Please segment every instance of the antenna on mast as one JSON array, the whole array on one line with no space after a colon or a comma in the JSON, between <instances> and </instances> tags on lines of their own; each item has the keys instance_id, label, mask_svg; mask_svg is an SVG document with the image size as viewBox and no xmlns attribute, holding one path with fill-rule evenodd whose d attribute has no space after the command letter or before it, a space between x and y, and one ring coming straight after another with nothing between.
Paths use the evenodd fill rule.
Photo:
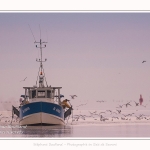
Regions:
<instances>
[{"instance_id":1,"label":"antenna on mast","mask_svg":"<svg viewBox=\"0 0 150 150\"><path fill-rule=\"evenodd\" d=\"M47 59L43 60L42 55L42 49L46 47L46 43L48 42L42 42L41 38L39 42L34 41L36 42L33 42L39 44L39 45L40 46L36 45L36 48L40 48L41 55L40 59L36 59L37 62L40 62L40 66L39 71L40 72L39 77L39 87L44 87L44 79L45 75L43 65L42 63L47 61ZM41 37L41 32L40 35ZM44 46L42 45L45 44ZM46 77L45 80L46 82ZM47 82L46 83L47 85Z\"/></svg>"},{"instance_id":2,"label":"antenna on mast","mask_svg":"<svg viewBox=\"0 0 150 150\"><path fill-rule=\"evenodd\" d=\"M41 62L41 63L46 61L47 60L46 58L43 62L42 57L42 48L45 48L46 46L46 44L43 46L42 46L44 43L48 43L46 42L42 42L41 38L39 42L34 41L36 42L33 43L39 43L41 45L37 46L39 45L36 45L36 48L40 48L41 54L41 59L36 59L37 62Z\"/></svg>"}]
</instances>

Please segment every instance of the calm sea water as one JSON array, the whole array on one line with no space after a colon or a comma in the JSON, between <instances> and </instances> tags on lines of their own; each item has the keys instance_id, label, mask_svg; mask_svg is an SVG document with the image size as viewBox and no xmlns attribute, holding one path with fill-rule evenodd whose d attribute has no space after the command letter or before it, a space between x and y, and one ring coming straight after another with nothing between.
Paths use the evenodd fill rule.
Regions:
<instances>
[{"instance_id":1,"label":"calm sea water","mask_svg":"<svg viewBox=\"0 0 150 150\"><path fill-rule=\"evenodd\" d=\"M53 138L72 138L114 138L118 137L129 138L127 137L134 138L141 138L150 137L150 111L147 110L145 111L142 110L137 112L136 109L133 113L133 110L123 111L122 114L118 113L111 113L108 111L104 111L106 112L104 113L100 113L99 111L91 110L77 110L79 111L74 111L72 116L66 120L66 125L64 126L24 126L20 127L17 118L14 118L12 121L11 115L11 111L1 111L0 114L1 114L0 119L0 136L1 138L5 137L41 137L46 138L44 137ZM127 115L126 117L123 115Z\"/></svg>"},{"instance_id":2,"label":"calm sea water","mask_svg":"<svg viewBox=\"0 0 150 150\"><path fill-rule=\"evenodd\" d=\"M150 137L150 124L141 124L137 123L137 124L128 124L120 125L122 124L98 125L85 125L79 126L81 125L75 126L76 125L58 126L45 126L47 127L40 126L35 126L29 127L29 126L25 128L13 127L12 128L5 126L5 128L1 129L0 133L0 137L46 137L53 138L57 137L61 138L68 137L82 138L86 137L91 138L105 138L110 137L108 138L119 137L123 137L125 138L130 137L135 138L140 137L138 138Z\"/></svg>"}]
</instances>

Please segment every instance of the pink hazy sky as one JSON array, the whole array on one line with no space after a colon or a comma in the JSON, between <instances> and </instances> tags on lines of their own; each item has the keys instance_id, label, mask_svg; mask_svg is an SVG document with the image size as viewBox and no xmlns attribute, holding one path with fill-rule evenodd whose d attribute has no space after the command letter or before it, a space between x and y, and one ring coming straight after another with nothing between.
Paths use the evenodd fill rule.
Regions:
<instances>
[{"instance_id":1,"label":"pink hazy sky","mask_svg":"<svg viewBox=\"0 0 150 150\"><path fill-rule=\"evenodd\" d=\"M27 86L33 86L36 82L39 65L36 61L36 58L39 58L39 51L35 46L33 37L28 24L29 24L36 40L39 41L40 37L40 33L39 24L41 28L41 39L48 42L47 47L43 51L43 58L47 58L47 62L44 63L44 68L48 85L62 87L61 94L64 94L66 98L70 99L70 94L76 94L78 97L71 102L76 105L87 102L96 106L96 101L103 100L108 102L119 101L138 101L141 93L145 101L150 101L150 17L150 13L61 13L0 13L0 64L1 73L0 80L1 84L0 89L0 101L12 101L19 100L20 95L25 93L22 87ZM27 77L26 82L19 82L26 77ZM146 63L141 62L146 59Z\"/></svg>"}]
</instances>

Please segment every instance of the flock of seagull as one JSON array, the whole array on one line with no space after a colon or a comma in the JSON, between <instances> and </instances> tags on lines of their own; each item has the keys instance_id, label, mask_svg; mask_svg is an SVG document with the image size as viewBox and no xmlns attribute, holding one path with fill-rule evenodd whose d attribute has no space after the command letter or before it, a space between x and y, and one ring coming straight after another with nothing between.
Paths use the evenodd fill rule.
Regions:
<instances>
[{"instance_id":1,"label":"flock of seagull","mask_svg":"<svg viewBox=\"0 0 150 150\"><path fill-rule=\"evenodd\" d=\"M81 111L77 114L72 116L72 121L87 120L89 120L89 118L93 118L94 120L98 120L103 122L106 121L116 121L127 120L129 121L134 120L132 121L139 120L137 121L141 120L145 121L150 120L150 115L139 113L141 112L136 109L126 110L127 109L125 108L132 107L141 107L145 108L149 105L148 104L144 105L139 105L141 104L135 101L132 101L125 103L121 105L119 104L114 108L117 108L113 110L109 110L101 111L101 112L98 110L88 111L88 115L82 114ZM101 103L102 103L106 102L102 100L103 101L95 101ZM85 104L82 104L78 106L82 106ZM125 109L123 109L124 107Z\"/></svg>"},{"instance_id":2,"label":"flock of seagull","mask_svg":"<svg viewBox=\"0 0 150 150\"><path fill-rule=\"evenodd\" d=\"M0 125L2 123L6 124L10 123L8 124L15 123L19 123L19 118L18 117L14 117L13 120L11 114L10 116L6 115L8 116L1 114L0 115Z\"/></svg>"},{"instance_id":3,"label":"flock of seagull","mask_svg":"<svg viewBox=\"0 0 150 150\"><path fill-rule=\"evenodd\" d=\"M74 114L74 110L73 109L72 121L87 120L90 118L94 118L93 119L98 121L98 120L103 122L106 121L127 120L131 121L132 119L135 120L150 120L150 115L143 114L137 113L140 112L136 109L133 109L133 112L129 113L131 111L123 111L126 110L122 108L127 108L132 107L137 108L141 107L145 108L149 105L148 104L144 105L139 102L134 101L130 101L123 104L117 104L116 109L110 110L110 109L103 111L98 110L88 111L88 116L86 112L86 115L81 113L81 108L79 111L78 108L87 104L88 103L81 104L77 106L76 107L78 111L78 114ZM19 119L20 118L16 117L12 120L12 116L10 115L9 117L8 115L6 116L2 114L0 114L0 123L2 122L7 123L11 123L16 122L14 123L19 123ZM102 100L98 100L100 101L96 101L96 102L101 104L106 102ZM74 98L78 96L76 95L70 95L72 99L76 99ZM69 118L71 118L70 116Z\"/></svg>"}]
</instances>

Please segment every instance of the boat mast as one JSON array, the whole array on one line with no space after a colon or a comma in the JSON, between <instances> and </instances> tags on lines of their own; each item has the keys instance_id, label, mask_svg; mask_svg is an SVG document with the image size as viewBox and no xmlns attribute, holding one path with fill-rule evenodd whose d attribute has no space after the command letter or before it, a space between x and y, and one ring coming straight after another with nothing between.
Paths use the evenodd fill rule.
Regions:
<instances>
[{"instance_id":1,"label":"boat mast","mask_svg":"<svg viewBox=\"0 0 150 150\"><path fill-rule=\"evenodd\" d=\"M46 43L48 42L42 42L41 38L39 42L34 41L36 42L33 43L39 43L39 46L36 45L36 48L40 48L41 56L41 58L40 59L36 59L37 62L40 62L40 68L39 71L40 69L39 80L39 87L44 87L44 72L43 63L44 61L45 63L47 59L46 59L43 61L42 56L42 48L45 48L46 47ZM44 46L42 45L45 44Z\"/></svg>"}]
</instances>

